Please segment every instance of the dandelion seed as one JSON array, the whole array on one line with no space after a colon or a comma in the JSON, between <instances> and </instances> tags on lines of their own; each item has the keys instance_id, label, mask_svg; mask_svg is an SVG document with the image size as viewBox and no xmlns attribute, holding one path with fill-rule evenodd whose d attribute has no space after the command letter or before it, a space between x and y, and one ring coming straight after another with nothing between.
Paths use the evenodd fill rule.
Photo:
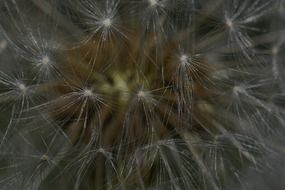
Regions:
<instances>
[{"instance_id":1,"label":"dandelion seed","mask_svg":"<svg viewBox=\"0 0 285 190\"><path fill-rule=\"evenodd\" d=\"M103 20L102 23L106 28L107 28L111 27L112 23L112 20L109 18L107 18Z\"/></svg>"},{"instance_id":2,"label":"dandelion seed","mask_svg":"<svg viewBox=\"0 0 285 190\"><path fill-rule=\"evenodd\" d=\"M44 57L40 60L39 64L45 66L45 67L49 66L50 62L50 58L47 56L42 56Z\"/></svg>"},{"instance_id":3,"label":"dandelion seed","mask_svg":"<svg viewBox=\"0 0 285 190\"><path fill-rule=\"evenodd\" d=\"M226 24L229 28L230 30L234 30L234 26L233 21L228 18L226 18Z\"/></svg>"},{"instance_id":4,"label":"dandelion seed","mask_svg":"<svg viewBox=\"0 0 285 190\"><path fill-rule=\"evenodd\" d=\"M44 161L48 161L49 160L49 156L45 154L41 156L40 160Z\"/></svg>"},{"instance_id":5,"label":"dandelion seed","mask_svg":"<svg viewBox=\"0 0 285 190\"><path fill-rule=\"evenodd\" d=\"M155 105L158 104L157 96L156 98L155 95L152 94L153 91L146 91L142 89L140 89L137 93L138 100L144 102L142 103L147 103L151 105ZM156 91L155 89L154 91Z\"/></svg>"},{"instance_id":6,"label":"dandelion seed","mask_svg":"<svg viewBox=\"0 0 285 190\"><path fill-rule=\"evenodd\" d=\"M189 56L185 55L181 55L180 59L180 63L184 66L185 66L191 62L191 58Z\"/></svg>"},{"instance_id":7,"label":"dandelion seed","mask_svg":"<svg viewBox=\"0 0 285 190\"><path fill-rule=\"evenodd\" d=\"M158 0L148 0L151 7L152 6L156 6L158 4Z\"/></svg>"},{"instance_id":8,"label":"dandelion seed","mask_svg":"<svg viewBox=\"0 0 285 190\"><path fill-rule=\"evenodd\" d=\"M142 99L146 97L146 94L143 90L139 90L137 94L140 99Z\"/></svg>"},{"instance_id":9,"label":"dandelion seed","mask_svg":"<svg viewBox=\"0 0 285 190\"><path fill-rule=\"evenodd\" d=\"M0 53L2 53L6 48L8 44L6 40L2 39L1 41L0 39Z\"/></svg>"},{"instance_id":10,"label":"dandelion seed","mask_svg":"<svg viewBox=\"0 0 285 190\"><path fill-rule=\"evenodd\" d=\"M24 94L26 94L28 89L25 84L21 82L17 82L16 85L20 91Z\"/></svg>"},{"instance_id":11,"label":"dandelion seed","mask_svg":"<svg viewBox=\"0 0 285 190\"><path fill-rule=\"evenodd\" d=\"M272 48L272 55L276 56L277 55L279 51L279 47L276 46Z\"/></svg>"},{"instance_id":12,"label":"dandelion seed","mask_svg":"<svg viewBox=\"0 0 285 190\"><path fill-rule=\"evenodd\" d=\"M186 63L188 59L187 55L182 55L180 58L181 63L184 64Z\"/></svg>"},{"instance_id":13,"label":"dandelion seed","mask_svg":"<svg viewBox=\"0 0 285 190\"><path fill-rule=\"evenodd\" d=\"M90 97L94 95L92 91L93 90L87 89L86 88L83 92L83 96L88 97Z\"/></svg>"},{"instance_id":14,"label":"dandelion seed","mask_svg":"<svg viewBox=\"0 0 285 190\"><path fill-rule=\"evenodd\" d=\"M277 59L279 51L280 51L280 47L276 45L276 46L273 47L271 51L272 53L272 72L275 79L276 79L280 78L280 74L278 62L278 59Z\"/></svg>"}]
</instances>

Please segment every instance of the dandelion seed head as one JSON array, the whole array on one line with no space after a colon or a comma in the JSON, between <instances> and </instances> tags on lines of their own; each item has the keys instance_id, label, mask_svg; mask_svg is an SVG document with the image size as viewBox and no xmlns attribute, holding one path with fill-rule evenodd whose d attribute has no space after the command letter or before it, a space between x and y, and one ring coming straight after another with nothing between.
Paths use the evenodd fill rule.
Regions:
<instances>
[{"instance_id":1,"label":"dandelion seed head","mask_svg":"<svg viewBox=\"0 0 285 190\"><path fill-rule=\"evenodd\" d=\"M265 1L218 1L182 1L162 0L126 1L118 0L97 1L93 0L69 1L63 6L51 0L46 0L47 5L51 1L53 6L39 6L48 9L53 8L59 19L49 18L56 26L52 36L37 22L39 18L30 18L34 11L26 15L16 1L5 3L5 10L16 18L0 24L0 30L4 26L5 40L0 37L0 52L5 49L8 43L7 61L5 56L3 70L0 71L0 103L14 106L11 110L11 122L1 128L4 132L0 145L14 139L4 152L11 152L13 157L5 169L17 168L14 173L27 177L18 180L20 184L27 184L27 189L51 188L45 186L52 175L62 168L59 179L60 189L63 180L69 180L69 169L74 179L69 186L78 189L105 189L133 189L135 183L138 189L220 189L220 183L235 184L237 175L241 177L252 157L257 160L254 165L261 163L258 154L252 153L256 149L242 136L247 136L265 145L267 140L263 142L263 132L272 146L268 134L273 125L284 125L283 114L275 103L274 88L281 79L283 54L279 38L267 32L279 24L278 22L271 26L267 17L264 22L258 23L258 18L267 14L270 4ZM49 42L54 36L63 37L70 36L69 31L76 36L67 38L63 48L59 48ZM273 71L278 78L269 90L265 89L272 80L271 74L266 70L273 64ZM17 58L22 67L11 65L8 61L13 58L15 53L20 53ZM22 150L29 165L23 167L17 150ZM42 137L45 149L38 150L40 137ZM262 53L267 47L272 57ZM29 143L29 147L22 147L22 140ZM20 78L10 75L15 69ZM278 102L282 86L278 90ZM30 147L38 149L30 153ZM6 119L7 113L0 117ZM5 159L10 159L9 154Z\"/></svg>"}]
</instances>

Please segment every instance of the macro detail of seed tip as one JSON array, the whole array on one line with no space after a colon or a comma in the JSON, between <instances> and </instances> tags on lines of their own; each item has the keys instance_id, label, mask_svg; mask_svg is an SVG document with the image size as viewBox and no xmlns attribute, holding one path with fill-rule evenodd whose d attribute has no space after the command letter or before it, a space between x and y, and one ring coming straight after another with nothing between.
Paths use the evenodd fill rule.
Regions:
<instances>
[{"instance_id":1,"label":"macro detail of seed tip","mask_svg":"<svg viewBox=\"0 0 285 190\"><path fill-rule=\"evenodd\" d=\"M285 50L285 0L82 0L0 0L0 190L7 190L176 190L210 190L269 189L284 190L285 184L279 180L284 178L285 154L284 150L285 120Z\"/></svg>"}]
</instances>

